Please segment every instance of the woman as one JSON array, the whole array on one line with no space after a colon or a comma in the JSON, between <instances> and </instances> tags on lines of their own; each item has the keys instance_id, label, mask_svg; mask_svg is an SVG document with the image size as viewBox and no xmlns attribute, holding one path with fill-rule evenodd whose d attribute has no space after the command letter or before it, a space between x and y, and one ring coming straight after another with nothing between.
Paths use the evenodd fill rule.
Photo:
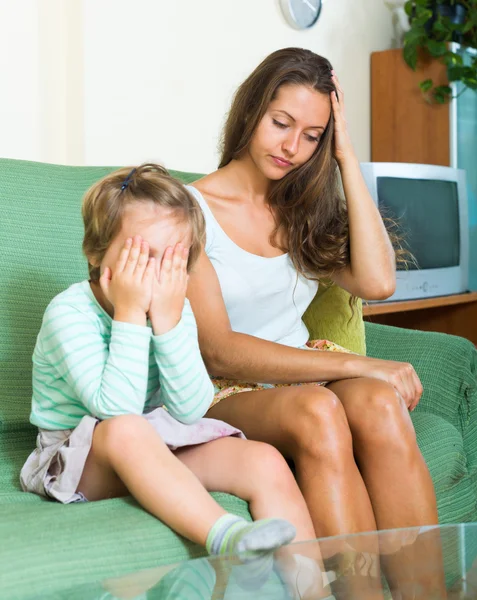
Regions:
<instances>
[{"instance_id":1,"label":"woman","mask_svg":"<svg viewBox=\"0 0 477 600\"><path fill-rule=\"evenodd\" d=\"M346 126L342 89L328 61L307 50L291 48L278 51L267 57L237 90L225 127L220 169L189 186L201 205L207 222L207 241L197 267L191 275L188 294L198 323L201 350L216 387L215 402L206 415L227 422L243 431L248 438L272 444L295 463L297 479L309 507L318 536L433 524L437 523L436 499L430 475L417 445L410 414L421 398L422 387L412 365L363 357L344 352L317 352L307 348L308 334L301 318L316 293L319 279L325 276L354 296L374 301L391 296L395 287L395 252L379 213L368 192ZM340 199L336 164L340 172L346 203ZM339 350L330 343L320 348Z\"/></svg>"}]
</instances>

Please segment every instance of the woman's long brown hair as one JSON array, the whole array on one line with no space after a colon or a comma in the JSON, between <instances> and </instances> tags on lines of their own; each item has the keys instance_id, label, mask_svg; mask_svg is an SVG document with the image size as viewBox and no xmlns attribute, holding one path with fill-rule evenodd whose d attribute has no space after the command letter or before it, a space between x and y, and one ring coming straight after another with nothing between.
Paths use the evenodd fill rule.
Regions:
<instances>
[{"instance_id":1,"label":"woman's long brown hair","mask_svg":"<svg viewBox=\"0 0 477 600\"><path fill-rule=\"evenodd\" d=\"M271 237L271 244L281 248L277 242L278 232L286 245L283 251L287 251L297 271L310 279L326 278L341 270L350 263L349 231L346 204L341 191L337 165L334 156L334 118L331 110L331 117L314 153L307 162L272 184L268 201L275 215L276 225ZM254 134L270 103L275 98L281 86L287 85L306 86L329 97L335 89L331 74L332 66L328 60L306 49L286 48L275 52L268 56L238 88L224 127L219 168L240 157L247 151Z\"/></svg>"}]
</instances>

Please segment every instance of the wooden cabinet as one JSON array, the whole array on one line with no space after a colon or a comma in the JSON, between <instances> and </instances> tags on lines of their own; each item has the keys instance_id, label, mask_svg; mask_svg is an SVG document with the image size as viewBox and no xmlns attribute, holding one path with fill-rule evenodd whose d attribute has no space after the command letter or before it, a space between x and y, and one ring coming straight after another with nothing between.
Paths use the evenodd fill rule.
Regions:
<instances>
[{"instance_id":1,"label":"wooden cabinet","mask_svg":"<svg viewBox=\"0 0 477 600\"><path fill-rule=\"evenodd\" d=\"M402 55L402 48L371 53L371 161L376 162L398 162L432 164L450 166L450 155L451 141L449 104L443 105L428 104L423 96L418 83L431 77L435 84L447 84L446 67L436 60L421 58L418 71L414 72L405 62Z\"/></svg>"},{"instance_id":2,"label":"wooden cabinet","mask_svg":"<svg viewBox=\"0 0 477 600\"><path fill-rule=\"evenodd\" d=\"M375 303L362 306L364 319L376 323L426 331L435 331L464 337L470 340L477 346L477 292L400 302Z\"/></svg>"}]
</instances>

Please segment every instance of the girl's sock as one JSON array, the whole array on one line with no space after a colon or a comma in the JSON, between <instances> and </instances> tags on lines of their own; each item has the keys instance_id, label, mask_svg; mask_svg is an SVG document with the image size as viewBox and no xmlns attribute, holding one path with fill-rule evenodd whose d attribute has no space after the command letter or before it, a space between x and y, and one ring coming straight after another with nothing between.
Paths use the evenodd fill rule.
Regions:
<instances>
[{"instance_id":1,"label":"girl's sock","mask_svg":"<svg viewBox=\"0 0 477 600\"><path fill-rule=\"evenodd\" d=\"M265 519L250 523L239 517L230 514L226 514L217 520L208 534L206 548L209 553L217 555L222 554L238 553L243 554L242 560L255 559L259 553L272 551L292 541L296 535L296 531L293 525L287 521L280 519Z\"/></svg>"},{"instance_id":2,"label":"girl's sock","mask_svg":"<svg viewBox=\"0 0 477 600\"><path fill-rule=\"evenodd\" d=\"M296 534L295 527L285 520L277 519L265 519L250 523L234 515L227 514L217 520L210 531L206 543L206 547L209 553L214 555L239 554L239 560L243 563L233 567L233 573L238 584L246 590L259 589L268 579L273 567L273 551L293 540Z\"/></svg>"}]
</instances>

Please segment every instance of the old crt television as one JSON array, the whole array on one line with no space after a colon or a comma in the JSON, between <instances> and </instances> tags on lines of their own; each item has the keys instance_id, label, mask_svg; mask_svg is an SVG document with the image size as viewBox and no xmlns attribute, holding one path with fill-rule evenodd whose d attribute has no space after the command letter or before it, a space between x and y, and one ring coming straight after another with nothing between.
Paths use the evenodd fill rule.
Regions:
<instances>
[{"instance_id":1,"label":"old crt television","mask_svg":"<svg viewBox=\"0 0 477 600\"><path fill-rule=\"evenodd\" d=\"M361 163L361 169L369 190L382 215L398 220L400 233L404 236L406 247L413 255L417 264L410 264L405 268L397 268L396 291L387 301L409 300L462 293L468 291L469 231L465 170L432 165L397 163Z\"/></svg>"}]
</instances>

